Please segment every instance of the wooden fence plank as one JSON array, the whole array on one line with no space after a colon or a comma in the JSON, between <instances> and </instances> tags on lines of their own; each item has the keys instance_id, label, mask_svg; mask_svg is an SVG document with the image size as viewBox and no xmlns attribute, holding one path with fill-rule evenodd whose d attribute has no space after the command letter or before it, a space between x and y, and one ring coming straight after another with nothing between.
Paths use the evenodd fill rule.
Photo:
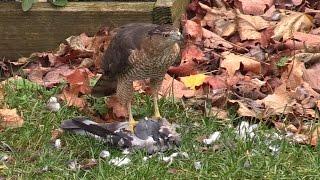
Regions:
<instances>
[{"instance_id":1,"label":"wooden fence plank","mask_svg":"<svg viewBox=\"0 0 320 180\"><path fill-rule=\"evenodd\" d=\"M55 7L48 3L43 3L39 2L34 4L30 11L23 13L20 2L0 2L0 58L3 58L14 61L23 56L28 56L33 52L39 52L51 50L55 48L68 37L72 35L77 35L83 32L93 35L102 26L114 27L133 22L151 22L160 24L167 23L172 23L179 25L180 16L185 10L185 8L190 0L148 0L136 2L122 2L123 0L115 2L70 2L64 7Z\"/></svg>"},{"instance_id":2,"label":"wooden fence plank","mask_svg":"<svg viewBox=\"0 0 320 180\"><path fill-rule=\"evenodd\" d=\"M117 26L132 22L152 22L152 11L154 4L153 2L126 3L124 2L70 2L65 8L55 8L48 3L36 3L29 12L23 12L20 3L0 3L0 57L2 57L14 60L19 57L24 56L29 56L30 53L38 51L45 51L56 47L68 37L72 35L77 35L83 32L86 32L91 35L95 33L101 26Z\"/></svg>"}]
</instances>

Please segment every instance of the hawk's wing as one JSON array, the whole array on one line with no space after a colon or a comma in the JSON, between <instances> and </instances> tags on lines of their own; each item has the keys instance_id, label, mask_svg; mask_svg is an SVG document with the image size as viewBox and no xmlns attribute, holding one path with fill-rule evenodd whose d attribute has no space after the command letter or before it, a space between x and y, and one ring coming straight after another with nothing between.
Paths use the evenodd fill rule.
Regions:
<instances>
[{"instance_id":1,"label":"hawk's wing","mask_svg":"<svg viewBox=\"0 0 320 180\"><path fill-rule=\"evenodd\" d=\"M141 48L141 44L144 38L146 38L148 32L158 26L154 24L140 23L135 23L133 24L129 24L121 27L117 29L117 33L114 38L111 42L104 55L103 60L103 69L106 75L110 77L115 77L124 72L130 65L129 57L131 54L132 50L139 49Z\"/></svg>"},{"instance_id":2,"label":"hawk's wing","mask_svg":"<svg viewBox=\"0 0 320 180\"><path fill-rule=\"evenodd\" d=\"M115 93L117 85L117 77L121 74L125 73L127 69L131 67L131 63L133 63L128 60L133 50L140 49L143 39L147 37L148 32L158 26L154 24L140 23L133 23L135 24L130 24L120 27L115 30L116 34L110 43L108 47L103 56L102 61L103 75L96 84L92 91L92 95L97 96L106 96Z\"/></svg>"}]
</instances>

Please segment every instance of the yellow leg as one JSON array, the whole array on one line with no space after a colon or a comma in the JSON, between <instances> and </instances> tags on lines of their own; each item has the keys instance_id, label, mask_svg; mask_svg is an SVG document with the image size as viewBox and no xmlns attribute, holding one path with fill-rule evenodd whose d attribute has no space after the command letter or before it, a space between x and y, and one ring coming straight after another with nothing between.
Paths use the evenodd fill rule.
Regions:
<instances>
[{"instance_id":1,"label":"yellow leg","mask_svg":"<svg viewBox=\"0 0 320 180\"><path fill-rule=\"evenodd\" d=\"M138 122L134 120L132 113L131 104L131 102L128 102L127 105L129 116L129 121L128 130L132 133L134 133L134 129L136 125Z\"/></svg>"},{"instance_id":2,"label":"yellow leg","mask_svg":"<svg viewBox=\"0 0 320 180\"><path fill-rule=\"evenodd\" d=\"M155 92L153 94L154 110L154 116L156 119L160 119L161 117L158 104L158 94L159 93Z\"/></svg>"}]
</instances>

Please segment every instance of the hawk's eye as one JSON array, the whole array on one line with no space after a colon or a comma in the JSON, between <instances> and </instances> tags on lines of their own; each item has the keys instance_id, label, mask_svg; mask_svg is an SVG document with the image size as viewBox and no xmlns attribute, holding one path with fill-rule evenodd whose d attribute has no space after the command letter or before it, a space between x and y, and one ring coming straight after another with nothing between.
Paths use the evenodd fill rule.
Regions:
<instances>
[{"instance_id":1,"label":"hawk's eye","mask_svg":"<svg viewBox=\"0 0 320 180\"><path fill-rule=\"evenodd\" d=\"M164 37L169 37L169 34L163 34Z\"/></svg>"}]
</instances>

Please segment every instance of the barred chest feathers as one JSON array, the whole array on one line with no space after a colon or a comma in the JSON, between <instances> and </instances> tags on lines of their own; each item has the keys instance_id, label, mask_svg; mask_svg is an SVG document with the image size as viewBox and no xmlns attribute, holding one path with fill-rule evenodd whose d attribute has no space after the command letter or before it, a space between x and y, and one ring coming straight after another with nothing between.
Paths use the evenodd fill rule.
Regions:
<instances>
[{"instance_id":1,"label":"barred chest feathers","mask_svg":"<svg viewBox=\"0 0 320 180\"><path fill-rule=\"evenodd\" d=\"M178 57L180 52L180 48L177 42L175 44L159 52L159 50L155 48L154 52L146 54L143 50L133 50L129 58L129 61L132 66L129 70L127 77L132 77L129 79L134 80L139 80L149 78L158 78L164 75L169 67L175 62ZM153 54L156 53L157 55Z\"/></svg>"}]
</instances>

